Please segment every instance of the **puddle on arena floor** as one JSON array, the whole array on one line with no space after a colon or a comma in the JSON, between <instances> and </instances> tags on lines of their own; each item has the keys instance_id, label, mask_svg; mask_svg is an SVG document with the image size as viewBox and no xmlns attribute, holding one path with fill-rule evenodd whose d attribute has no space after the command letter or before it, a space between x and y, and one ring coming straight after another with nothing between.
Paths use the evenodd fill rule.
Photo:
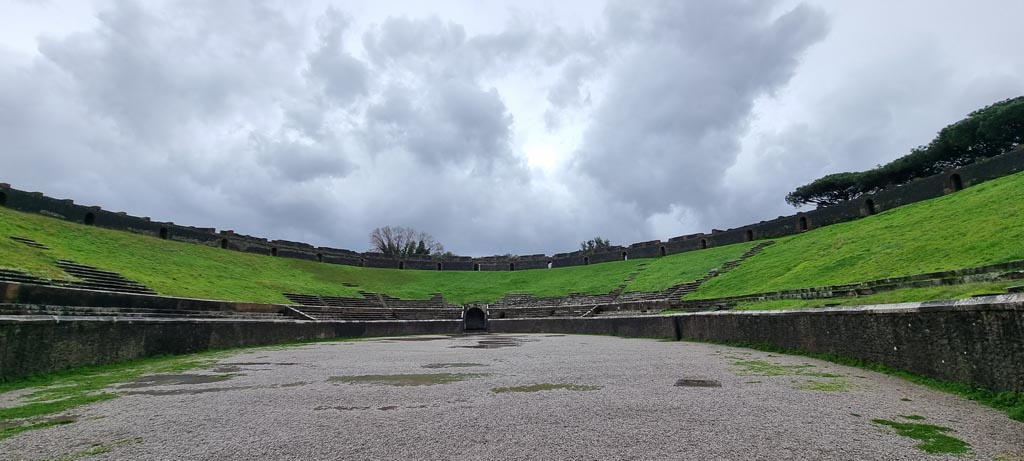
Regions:
<instances>
[{"instance_id":1,"label":"puddle on arena floor","mask_svg":"<svg viewBox=\"0 0 1024 461\"><path fill-rule=\"evenodd\" d=\"M421 366L424 368L433 369L456 368L483 367L487 366L489 365L477 363L432 363Z\"/></svg>"},{"instance_id":2,"label":"puddle on arena floor","mask_svg":"<svg viewBox=\"0 0 1024 461\"><path fill-rule=\"evenodd\" d=\"M415 405L402 407L397 405L389 405L380 407L362 406L318 406L313 409L316 411L332 410L339 411L389 411L398 410L403 408L408 409L423 409L431 407L430 405L420 404L422 405Z\"/></svg>"},{"instance_id":3,"label":"puddle on arena floor","mask_svg":"<svg viewBox=\"0 0 1024 461\"><path fill-rule=\"evenodd\" d=\"M337 376L328 378L328 382L338 383L359 384L368 384L398 386L425 386L457 382L480 377L487 376L487 374L471 373L437 373L435 374L403 374L381 375L341 376Z\"/></svg>"},{"instance_id":4,"label":"puddle on arena floor","mask_svg":"<svg viewBox=\"0 0 1024 461\"><path fill-rule=\"evenodd\" d=\"M683 378L676 381L675 386L680 387L721 387L721 383L719 381L706 379Z\"/></svg>"},{"instance_id":5,"label":"puddle on arena floor","mask_svg":"<svg viewBox=\"0 0 1024 461\"><path fill-rule=\"evenodd\" d=\"M580 391L584 392L589 391L602 390L602 386L585 385L562 383L557 384L551 383L544 383L531 385L493 388L492 387L491 391L498 394L505 393L531 393L536 392L557 390Z\"/></svg>"},{"instance_id":6,"label":"puddle on arena floor","mask_svg":"<svg viewBox=\"0 0 1024 461\"><path fill-rule=\"evenodd\" d=\"M117 387L126 389L174 385L185 385L204 384L218 382L230 379L237 374L202 375L198 374L166 374L164 375L148 375L140 377L129 383L123 384Z\"/></svg>"},{"instance_id":7,"label":"puddle on arena floor","mask_svg":"<svg viewBox=\"0 0 1024 461\"><path fill-rule=\"evenodd\" d=\"M474 340L478 343L474 345L462 345L450 346L454 348L489 349L493 349L509 347L518 347L527 342L537 342L537 339L526 339L521 337L503 336L487 337L489 336L479 336Z\"/></svg>"},{"instance_id":8,"label":"puddle on arena floor","mask_svg":"<svg viewBox=\"0 0 1024 461\"><path fill-rule=\"evenodd\" d=\"M386 342L414 342L433 341L450 339L456 337L463 336L461 335L447 335L443 336L423 336L401 337L396 337L376 339L368 339L369 341Z\"/></svg>"},{"instance_id":9,"label":"puddle on arena floor","mask_svg":"<svg viewBox=\"0 0 1024 461\"><path fill-rule=\"evenodd\" d=\"M242 371L244 366L246 371L262 371L273 370L275 366L290 366L299 365L298 363L290 362L232 362L230 363L223 363L217 364L209 369L213 372L218 373L236 373ZM255 367L263 367L261 368L253 368Z\"/></svg>"},{"instance_id":10,"label":"puddle on arena floor","mask_svg":"<svg viewBox=\"0 0 1024 461\"><path fill-rule=\"evenodd\" d=\"M239 390L244 390L253 389L255 386L238 386L236 387L218 387L212 388L190 389L158 390L131 391L122 393L126 395L168 396L177 395L193 395L209 393L225 392Z\"/></svg>"},{"instance_id":11,"label":"puddle on arena floor","mask_svg":"<svg viewBox=\"0 0 1024 461\"><path fill-rule=\"evenodd\" d=\"M129 391L121 394L126 395L170 396L177 395L193 395L210 393L236 391L237 390L262 389L270 389L296 387L308 384L310 382L296 382L277 385L257 386L242 386L220 387L189 389L155 390Z\"/></svg>"}]
</instances>

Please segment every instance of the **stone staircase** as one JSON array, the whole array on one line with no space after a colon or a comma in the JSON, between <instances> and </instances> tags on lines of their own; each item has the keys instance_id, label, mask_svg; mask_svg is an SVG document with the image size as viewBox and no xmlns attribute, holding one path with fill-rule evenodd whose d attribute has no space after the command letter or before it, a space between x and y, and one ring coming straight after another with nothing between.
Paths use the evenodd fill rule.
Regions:
<instances>
[{"instance_id":1,"label":"stone staircase","mask_svg":"<svg viewBox=\"0 0 1024 461\"><path fill-rule=\"evenodd\" d=\"M152 295L158 294L144 285L127 279L116 273L102 270L89 266L79 264L69 261L62 260L57 262L58 266L67 273L80 280L55 280L38 277L19 270L0 268L0 281L80 289Z\"/></svg>"},{"instance_id":2,"label":"stone staircase","mask_svg":"<svg viewBox=\"0 0 1024 461\"><path fill-rule=\"evenodd\" d=\"M44 250L49 250L50 248L48 246L27 238L15 236L9 236L10 239L24 244L31 247Z\"/></svg>"},{"instance_id":3,"label":"stone staircase","mask_svg":"<svg viewBox=\"0 0 1024 461\"><path fill-rule=\"evenodd\" d=\"M29 283L43 285L52 285L51 280L39 278L27 273L17 270L0 268L0 281L22 283Z\"/></svg>"},{"instance_id":4,"label":"stone staircase","mask_svg":"<svg viewBox=\"0 0 1024 461\"><path fill-rule=\"evenodd\" d=\"M156 295L154 291L143 285L125 278L117 273L100 269L66 260L58 260L57 265L67 273L82 280L80 281L70 281L61 283L62 286L73 288L130 293Z\"/></svg>"}]
</instances>

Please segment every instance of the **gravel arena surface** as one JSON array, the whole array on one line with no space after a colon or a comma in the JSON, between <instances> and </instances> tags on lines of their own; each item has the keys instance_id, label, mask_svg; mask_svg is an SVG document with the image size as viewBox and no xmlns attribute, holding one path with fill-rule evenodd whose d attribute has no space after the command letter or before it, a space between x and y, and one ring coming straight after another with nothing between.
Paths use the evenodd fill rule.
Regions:
<instances>
[{"instance_id":1,"label":"gravel arena surface","mask_svg":"<svg viewBox=\"0 0 1024 461\"><path fill-rule=\"evenodd\" d=\"M120 398L72 409L79 422L26 432L0 442L0 459L237 459L757 459L930 460L951 459L1024 460L1024 424L979 404L886 375L812 359L707 344L593 336L535 335L469 335L388 338L242 351L220 360L217 366L172 377L148 377L113 388ZM873 423L873 418L950 427L950 434L972 445L968 454L958 456L929 454L915 447L920 441L898 435L893 428ZM111 451L85 457L85 450L104 443ZM900 415L919 415L925 419L911 422ZM210 379L231 372L229 379Z\"/></svg>"}]
</instances>

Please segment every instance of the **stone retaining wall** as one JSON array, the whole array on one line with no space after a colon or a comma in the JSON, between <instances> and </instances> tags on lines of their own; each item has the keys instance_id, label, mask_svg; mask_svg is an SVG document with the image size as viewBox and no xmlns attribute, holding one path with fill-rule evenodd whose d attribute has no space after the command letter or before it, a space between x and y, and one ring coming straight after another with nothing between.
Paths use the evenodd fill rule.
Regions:
<instances>
[{"instance_id":1,"label":"stone retaining wall","mask_svg":"<svg viewBox=\"0 0 1024 461\"><path fill-rule=\"evenodd\" d=\"M1024 295L1002 295L957 301L914 303L882 306L763 312L708 312L663 316L487 320L487 332L500 333L602 334L629 337L667 338L745 344L764 344L795 351L841 355L945 381L965 383L994 390L1024 391ZM461 320L342 322L236 320L74 319L27 317L0 317L0 378L8 379L81 366L103 364L161 354L191 353L209 349L261 345L308 339L426 334L452 334L462 332Z\"/></svg>"},{"instance_id":2,"label":"stone retaining wall","mask_svg":"<svg viewBox=\"0 0 1024 461\"><path fill-rule=\"evenodd\" d=\"M926 303L911 307L898 305L840 309L757 312L713 312L677 315L681 339L731 343L764 344L791 350L822 354L834 354L878 364L943 381L964 383L989 389L1024 391L1024 303L1019 296L1014 302L1000 303L997 296L978 304Z\"/></svg>"},{"instance_id":3,"label":"stone retaining wall","mask_svg":"<svg viewBox=\"0 0 1024 461\"><path fill-rule=\"evenodd\" d=\"M1024 391L1024 295L1002 295L963 300L860 307L786 311L706 312L668 316L591 318L577 319L557 318L489 320L488 332L511 333L606 334L619 336L680 339L740 344L760 344L817 354L833 354L879 364L943 381L964 383L999 391L1006 390Z\"/></svg>"},{"instance_id":4,"label":"stone retaining wall","mask_svg":"<svg viewBox=\"0 0 1024 461\"><path fill-rule=\"evenodd\" d=\"M148 319L132 320L105 318L65 320L32 317L26 318L0 317L0 380L12 379L77 367L107 364L165 354L185 354L217 349L276 344L303 340L424 334L456 334L462 332L462 322L457 320L345 322L271 321L252 321L200 319L194 320L168 320Z\"/></svg>"}]
</instances>

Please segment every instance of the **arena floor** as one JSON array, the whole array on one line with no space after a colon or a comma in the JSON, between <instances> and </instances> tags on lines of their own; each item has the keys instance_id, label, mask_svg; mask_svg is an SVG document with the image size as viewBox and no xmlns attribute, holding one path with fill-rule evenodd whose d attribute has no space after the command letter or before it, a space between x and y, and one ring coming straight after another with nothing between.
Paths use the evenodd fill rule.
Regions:
<instances>
[{"instance_id":1,"label":"arena floor","mask_svg":"<svg viewBox=\"0 0 1024 461\"><path fill-rule=\"evenodd\" d=\"M881 374L810 359L713 345L597 336L528 335L406 337L308 345L285 349L259 349L226 357L213 368L181 375L151 376L116 388L122 397L76 409L77 423L23 433L0 442L0 459L217 459L851 459L981 459L1024 460L1024 424L976 403ZM871 420L949 427L948 434L971 445L968 454L959 456L929 454L915 447L922 441L898 435L895 429Z\"/></svg>"}]
</instances>

